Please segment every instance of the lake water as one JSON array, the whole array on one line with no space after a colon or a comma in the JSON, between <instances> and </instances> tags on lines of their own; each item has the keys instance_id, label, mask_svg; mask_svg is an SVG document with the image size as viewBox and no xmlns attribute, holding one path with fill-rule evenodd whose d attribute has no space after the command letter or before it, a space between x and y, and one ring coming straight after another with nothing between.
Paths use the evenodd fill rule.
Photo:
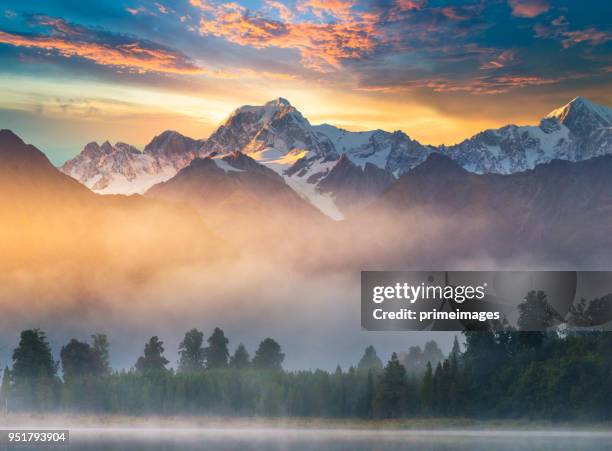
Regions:
<instances>
[{"instance_id":1,"label":"lake water","mask_svg":"<svg viewBox=\"0 0 612 451\"><path fill-rule=\"evenodd\" d=\"M602 432L540 431L536 432L510 431L382 431L348 430L284 429L140 429L79 429L70 431L70 442L68 446L12 446L5 448L18 450L65 449L83 451L194 451L198 450L215 451L273 451L278 450L315 451L392 451L554 451L600 451L612 449L612 432Z\"/></svg>"}]
</instances>

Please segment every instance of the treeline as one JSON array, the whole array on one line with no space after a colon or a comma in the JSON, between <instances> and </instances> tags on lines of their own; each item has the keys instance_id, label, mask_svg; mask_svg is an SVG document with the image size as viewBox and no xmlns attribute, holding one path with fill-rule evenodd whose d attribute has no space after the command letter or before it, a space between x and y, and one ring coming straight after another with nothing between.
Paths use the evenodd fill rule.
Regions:
<instances>
[{"instance_id":1,"label":"treeline","mask_svg":"<svg viewBox=\"0 0 612 451\"><path fill-rule=\"evenodd\" d=\"M72 340L60 349L60 362L55 362L45 335L41 330L24 330L12 357L12 368L5 368L0 391L0 404L9 411L36 410L128 414L165 414L363 418L404 418L429 416L489 418L531 418L561 420L612 420L612 334L603 332L520 332L500 323L492 323L480 331L463 333L463 347L456 338L452 351L445 357L433 341L421 349L415 346L400 358L395 353L384 366L373 347L368 347L360 361L346 370L285 371L282 367L284 356L280 345L270 337L262 341L252 358L241 343L230 356L229 341L221 329L216 328L204 345L204 334L196 329L187 332L180 345L177 370L169 369L162 340L154 336L145 344L143 352L129 371L114 371L110 369L108 339L103 335L94 335L89 343ZM544 293L532 293L528 306L547 306Z\"/></svg>"}]
</instances>

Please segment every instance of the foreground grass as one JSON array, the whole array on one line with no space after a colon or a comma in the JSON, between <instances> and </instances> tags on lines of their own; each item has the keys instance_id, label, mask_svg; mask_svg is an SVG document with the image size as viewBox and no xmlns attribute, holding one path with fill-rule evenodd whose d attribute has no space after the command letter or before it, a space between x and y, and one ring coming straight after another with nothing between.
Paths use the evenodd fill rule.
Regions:
<instances>
[{"instance_id":1,"label":"foreground grass","mask_svg":"<svg viewBox=\"0 0 612 451\"><path fill-rule=\"evenodd\" d=\"M307 418L222 417L194 416L140 416L72 414L14 413L5 414L0 413L0 427L81 428L240 428L248 429L263 428L309 429L378 430L481 430L485 431L514 430L577 430L612 431L612 423L574 422L556 422L533 420L478 420L463 418L414 418L391 420L378 420Z\"/></svg>"}]
</instances>

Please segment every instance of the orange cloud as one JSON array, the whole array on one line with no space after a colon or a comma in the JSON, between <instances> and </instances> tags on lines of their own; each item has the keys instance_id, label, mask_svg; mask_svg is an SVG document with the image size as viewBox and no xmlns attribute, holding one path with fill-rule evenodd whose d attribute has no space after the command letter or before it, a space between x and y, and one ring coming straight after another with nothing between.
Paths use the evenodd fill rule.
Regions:
<instances>
[{"instance_id":1,"label":"orange cloud","mask_svg":"<svg viewBox=\"0 0 612 451\"><path fill-rule=\"evenodd\" d=\"M547 0L509 0L509 3L512 9L512 15L519 17L532 18L537 16L549 10L550 7Z\"/></svg>"},{"instance_id":2,"label":"orange cloud","mask_svg":"<svg viewBox=\"0 0 612 451\"><path fill-rule=\"evenodd\" d=\"M65 57L78 56L97 63L132 70L138 72L146 72L151 71L171 73L199 73L201 69L192 64L184 55L168 50L157 48L146 48L136 41L116 45L112 45L99 42L93 42L73 41L61 36L30 36L14 34L0 31L0 43L21 47L42 49L49 51L54 51Z\"/></svg>"},{"instance_id":3,"label":"orange cloud","mask_svg":"<svg viewBox=\"0 0 612 451\"><path fill-rule=\"evenodd\" d=\"M515 50L506 50L497 55L493 58L480 65L481 69L500 69L512 64L516 62L517 56Z\"/></svg>"},{"instance_id":4,"label":"orange cloud","mask_svg":"<svg viewBox=\"0 0 612 451\"><path fill-rule=\"evenodd\" d=\"M419 10L423 8L426 4L426 0L397 0L396 5L397 9L401 11Z\"/></svg>"},{"instance_id":5,"label":"orange cloud","mask_svg":"<svg viewBox=\"0 0 612 451\"><path fill-rule=\"evenodd\" d=\"M0 43L18 47L33 48L56 53L65 57L77 56L94 62L100 65L115 67L137 73L156 72L178 74L197 74L220 79L249 79L264 78L276 80L292 80L298 77L292 74L253 70L248 68L220 69L203 68L196 65L185 55L179 52L129 38L113 35L97 33L86 28L70 24L61 19L39 16L36 21L40 25L52 27L54 33L50 35L30 35L11 33L0 31Z\"/></svg>"},{"instance_id":6,"label":"orange cloud","mask_svg":"<svg viewBox=\"0 0 612 451\"><path fill-rule=\"evenodd\" d=\"M566 37L562 41L563 48L567 48L585 42L594 45L598 45L603 44L612 40L612 33L604 32L591 27L584 30L562 32L562 36Z\"/></svg>"},{"instance_id":7,"label":"orange cloud","mask_svg":"<svg viewBox=\"0 0 612 451\"><path fill-rule=\"evenodd\" d=\"M216 7L214 13L201 18L200 33L221 37L236 44L258 48L272 47L299 50L304 66L320 71L325 71L330 68L339 68L341 60L359 57L374 51L380 34L375 25L376 15L362 13L358 18L346 18L335 23L324 23L279 21L266 18L235 3L226 3Z\"/></svg>"},{"instance_id":8,"label":"orange cloud","mask_svg":"<svg viewBox=\"0 0 612 451\"><path fill-rule=\"evenodd\" d=\"M464 92L476 95L484 95L501 94L506 93L518 88L549 85L556 84L564 80L582 78L583 74L576 74L571 76L554 78L548 78L536 76L510 76L480 77L470 80L462 81L458 81L442 78L417 80L397 85L381 86L366 86L358 89L362 91L390 93L396 93L408 91L413 89L424 88L430 89L435 92Z\"/></svg>"},{"instance_id":9,"label":"orange cloud","mask_svg":"<svg viewBox=\"0 0 612 451\"><path fill-rule=\"evenodd\" d=\"M344 20L350 20L351 16L351 10L354 5L353 0L307 0L298 5L298 10L305 11L309 9L319 18L323 18L325 14Z\"/></svg>"},{"instance_id":10,"label":"orange cloud","mask_svg":"<svg viewBox=\"0 0 612 451\"><path fill-rule=\"evenodd\" d=\"M281 19L285 21L292 21L294 18L294 13L286 6L282 3L278 1L266 0L266 4L269 8L277 10Z\"/></svg>"}]
</instances>

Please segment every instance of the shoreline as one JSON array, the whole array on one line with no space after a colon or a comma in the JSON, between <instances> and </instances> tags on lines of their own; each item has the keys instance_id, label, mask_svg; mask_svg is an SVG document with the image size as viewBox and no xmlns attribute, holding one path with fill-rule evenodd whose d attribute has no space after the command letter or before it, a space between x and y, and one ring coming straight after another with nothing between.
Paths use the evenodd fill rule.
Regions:
<instances>
[{"instance_id":1,"label":"shoreline","mask_svg":"<svg viewBox=\"0 0 612 451\"><path fill-rule=\"evenodd\" d=\"M61 428L103 431L107 429L119 430L123 429L136 430L162 429L204 431L236 429L251 430L315 430L384 431L391 432L410 431L414 432L421 431L492 432L510 432L514 431L529 432L559 432L563 431L609 433L612 437L612 422L588 422L566 421L555 422L547 420L478 420L466 418L414 418L391 420L339 419L317 418L274 418L252 417L194 416L185 415L169 416L154 415L147 416L106 415L63 413L16 413L14 414L0 414L0 428L39 428L44 429Z\"/></svg>"}]
</instances>

